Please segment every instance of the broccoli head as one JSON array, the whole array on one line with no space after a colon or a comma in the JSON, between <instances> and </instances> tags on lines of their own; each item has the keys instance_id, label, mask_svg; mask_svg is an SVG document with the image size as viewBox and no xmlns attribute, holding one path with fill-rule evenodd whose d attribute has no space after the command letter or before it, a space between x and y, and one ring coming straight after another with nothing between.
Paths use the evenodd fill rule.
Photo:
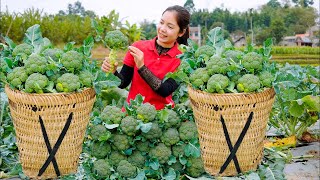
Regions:
<instances>
[{"instance_id":1,"label":"broccoli head","mask_svg":"<svg viewBox=\"0 0 320 180\"><path fill-rule=\"evenodd\" d=\"M17 67L15 68L14 68L12 72L8 73L7 78L8 82L13 86L17 88L21 87L22 84L27 80L28 76L27 72L26 72L24 67Z\"/></svg>"},{"instance_id":2,"label":"broccoli head","mask_svg":"<svg viewBox=\"0 0 320 180\"><path fill-rule=\"evenodd\" d=\"M25 69L28 74L37 73L45 74L43 73L45 73L47 69L48 63L45 57L43 57L37 54L31 54L25 62L24 60Z\"/></svg>"},{"instance_id":3,"label":"broccoli head","mask_svg":"<svg viewBox=\"0 0 320 180\"><path fill-rule=\"evenodd\" d=\"M138 120L139 119L146 123L154 120L156 116L157 112L155 107L152 104L148 103L145 103L141 104L136 110Z\"/></svg>"},{"instance_id":4,"label":"broccoli head","mask_svg":"<svg viewBox=\"0 0 320 180\"><path fill-rule=\"evenodd\" d=\"M137 176L137 167L133 165L129 162L125 160L121 160L123 161L120 161L118 167L117 166L117 171L122 177L129 178L133 178Z\"/></svg>"},{"instance_id":5,"label":"broccoli head","mask_svg":"<svg viewBox=\"0 0 320 180\"><path fill-rule=\"evenodd\" d=\"M178 161L176 161L176 162L170 165L169 164L169 168L173 168L175 171L179 171L181 175L182 172L183 174L184 168L184 166Z\"/></svg>"},{"instance_id":6,"label":"broccoli head","mask_svg":"<svg viewBox=\"0 0 320 180\"><path fill-rule=\"evenodd\" d=\"M130 144L129 137L127 135L119 134L115 134L112 138L114 147L118 150L121 151L127 150L130 146L129 142Z\"/></svg>"},{"instance_id":7,"label":"broccoli head","mask_svg":"<svg viewBox=\"0 0 320 180\"><path fill-rule=\"evenodd\" d=\"M60 58L64 52L60 49L56 48L52 49L51 48L44 50L42 53L44 56L45 57L49 58L54 61L58 62Z\"/></svg>"},{"instance_id":8,"label":"broccoli head","mask_svg":"<svg viewBox=\"0 0 320 180\"><path fill-rule=\"evenodd\" d=\"M165 128L176 127L180 125L180 117L174 110L170 109L166 109L166 110L168 113L167 119L165 119L164 124L164 126Z\"/></svg>"},{"instance_id":9,"label":"broccoli head","mask_svg":"<svg viewBox=\"0 0 320 180\"><path fill-rule=\"evenodd\" d=\"M195 123L192 121L184 121L186 122L182 122L180 127L179 128L179 133L180 139L184 141L188 141L196 137L198 137L197 127Z\"/></svg>"},{"instance_id":10,"label":"broccoli head","mask_svg":"<svg viewBox=\"0 0 320 180\"><path fill-rule=\"evenodd\" d=\"M207 82L210 77L207 69L205 68L198 68L191 74L189 79L191 84L198 88L202 86Z\"/></svg>"},{"instance_id":11,"label":"broccoli head","mask_svg":"<svg viewBox=\"0 0 320 180\"><path fill-rule=\"evenodd\" d=\"M242 51L238 50L227 50L225 53L225 58L228 60L232 60L237 63L239 62L244 53Z\"/></svg>"},{"instance_id":12,"label":"broccoli head","mask_svg":"<svg viewBox=\"0 0 320 180\"><path fill-rule=\"evenodd\" d=\"M31 55L33 52L33 48L34 50L33 46L25 43L23 43L18 45L13 49L12 54L12 56L15 57L19 55L20 55L23 60L26 60L30 54Z\"/></svg>"},{"instance_id":13,"label":"broccoli head","mask_svg":"<svg viewBox=\"0 0 320 180\"><path fill-rule=\"evenodd\" d=\"M109 177L112 173L111 171L111 167L108 161L103 159L99 159L99 160L93 162L93 171L100 177L105 178Z\"/></svg>"},{"instance_id":14,"label":"broccoli head","mask_svg":"<svg viewBox=\"0 0 320 180\"><path fill-rule=\"evenodd\" d=\"M101 159L105 157L111 152L111 148L110 144L106 143L107 142L102 142L94 141L91 147L91 155L99 159Z\"/></svg>"},{"instance_id":15,"label":"broccoli head","mask_svg":"<svg viewBox=\"0 0 320 180\"><path fill-rule=\"evenodd\" d=\"M149 152L150 148L149 146L149 142L147 141L144 142L140 141L136 144L136 148L141 152Z\"/></svg>"},{"instance_id":16,"label":"broccoli head","mask_svg":"<svg viewBox=\"0 0 320 180\"><path fill-rule=\"evenodd\" d=\"M168 130L164 131L163 135L161 137L162 142L166 145L169 146L173 145L179 142L180 138L179 137L179 133L177 129L173 128L169 128Z\"/></svg>"},{"instance_id":17,"label":"broccoli head","mask_svg":"<svg viewBox=\"0 0 320 180\"><path fill-rule=\"evenodd\" d=\"M128 116L124 118L121 121L120 127L123 132L129 136L131 136L135 135L135 134L138 130L137 128L139 124L137 120L133 117L132 116Z\"/></svg>"},{"instance_id":18,"label":"broccoli head","mask_svg":"<svg viewBox=\"0 0 320 180\"><path fill-rule=\"evenodd\" d=\"M224 75L220 74L213 74L208 81L207 86L207 91L211 93L217 92L220 93L224 93L224 89L228 87L230 81L228 77Z\"/></svg>"},{"instance_id":19,"label":"broccoli head","mask_svg":"<svg viewBox=\"0 0 320 180\"><path fill-rule=\"evenodd\" d=\"M206 63L206 65L209 75L218 74L226 74L228 72L229 68L229 61L225 58L220 57L215 55L216 56L212 56Z\"/></svg>"},{"instance_id":20,"label":"broccoli head","mask_svg":"<svg viewBox=\"0 0 320 180\"><path fill-rule=\"evenodd\" d=\"M259 89L260 87L260 81L259 77L256 76L252 74L246 74L239 78L238 81L237 88L239 92L244 92L248 93L249 92L253 92Z\"/></svg>"},{"instance_id":21,"label":"broccoli head","mask_svg":"<svg viewBox=\"0 0 320 180\"><path fill-rule=\"evenodd\" d=\"M155 139L157 139L161 137L162 135L162 131L158 124L159 123L154 122L153 124L152 122L152 126L150 130L146 133L142 132L144 133L142 133L144 137L150 140Z\"/></svg>"},{"instance_id":22,"label":"broccoli head","mask_svg":"<svg viewBox=\"0 0 320 180\"><path fill-rule=\"evenodd\" d=\"M90 136L91 136L93 140L99 140L99 139L102 135L106 134L108 130L107 129L104 125L100 124L96 125L95 125L90 128Z\"/></svg>"},{"instance_id":23,"label":"broccoli head","mask_svg":"<svg viewBox=\"0 0 320 180\"><path fill-rule=\"evenodd\" d=\"M74 72L76 70L80 70L82 68L83 64L84 58L83 54L80 53L74 50L72 50L67 52L62 55L61 62L66 69L71 72Z\"/></svg>"},{"instance_id":24,"label":"broccoli head","mask_svg":"<svg viewBox=\"0 0 320 180\"><path fill-rule=\"evenodd\" d=\"M106 33L105 38L104 37L105 44L110 50L109 57L110 65L113 66L111 69L111 70L114 68L114 65L117 60L117 51L121 49L126 49L129 43L128 38L119 30L113 30L115 31L110 31Z\"/></svg>"},{"instance_id":25,"label":"broccoli head","mask_svg":"<svg viewBox=\"0 0 320 180\"><path fill-rule=\"evenodd\" d=\"M247 70L253 73L254 71L258 71L262 70L263 61L263 57L259 54L255 52L252 52L248 53L243 56L242 63L243 67Z\"/></svg>"},{"instance_id":26,"label":"broccoli head","mask_svg":"<svg viewBox=\"0 0 320 180\"><path fill-rule=\"evenodd\" d=\"M204 46L200 46L195 52L194 56L197 58L201 56L203 57L206 62L211 56L213 56L215 53L215 48L213 46L207 45L202 45Z\"/></svg>"},{"instance_id":27,"label":"broccoli head","mask_svg":"<svg viewBox=\"0 0 320 180\"><path fill-rule=\"evenodd\" d=\"M160 142L157 146L152 149L151 149L149 153L150 157L155 158L157 158L160 164L166 164L169 159L172 153L170 148L165 145L166 144L161 143Z\"/></svg>"},{"instance_id":28,"label":"broccoli head","mask_svg":"<svg viewBox=\"0 0 320 180\"><path fill-rule=\"evenodd\" d=\"M27 79L25 83L25 92L31 93L34 92L39 93L43 93L44 88L48 85L49 81L47 77L46 76L39 73L32 73Z\"/></svg>"},{"instance_id":29,"label":"broccoli head","mask_svg":"<svg viewBox=\"0 0 320 180\"><path fill-rule=\"evenodd\" d=\"M113 166L118 166L119 162L123 160L127 160L127 156L123 154L119 153L121 152L116 151L112 151L111 154L110 154L108 159L110 164Z\"/></svg>"},{"instance_id":30,"label":"broccoli head","mask_svg":"<svg viewBox=\"0 0 320 180\"><path fill-rule=\"evenodd\" d=\"M137 167L142 168L145 166L146 157L142 155L140 151L136 151L134 152L128 157L128 161L133 165Z\"/></svg>"},{"instance_id":31,"label":"broccoli head","mask_svg":"<svg viewBox=\"0 0 320 180\"><path fill-rule=\"evenodd\" d=\"M172 147L172 152L175 157L179 157L185 155L184 151L186 146L186 144L184 143L182 144L177 144L173 146Z\"/></svg>"},{"instance_id":32,"label":"broccoli head","mask_svg":"<svg viewBox=\"0 0 320 180\"><path fill-rule=\"evenodd\" d=\"M65 73L57 79L57 81L56 88L58 92L72 92L80 89L80 81L78 76L72 73Z\"/></svg>"},{"instance_id":33,"label":"broccoli head","mask_svg":"<svg viewBox=\"0 0 320 180\"><path fill-rule=\"evenodd\" d=\"M115 106L107 105L102 112L100 116L102 121L103 121L109 124L120 124L122 119L125 115L125 113L119 108Z\"/></svg>"},{"instance_id":34,"label":"broccoli head","mask_svg":"<svg viewBox=\"0 0 320 180\"><path fill-rule=\"evenodd\" d=\"M274 82L275 78L271 73L267 71L264 71L260 73L259 76L260 81L262 86L264 87L268 87L268 88L272 87L272 83Z\"/></svg>"},{"instance_id":35,"label":"broccoli head","mask_svg":"<svg viewBox=\"0 0 320 180\"><path fill-rule=\"evenodd\" d=\"M201 157L197 157L199 158L192 158L188 159L187 167L186 168L187 174L193 177L198 177L202 175L205 171L204 169L204 165L202 160Z\"/></svg>"},{"instance_id":36,"label":"broccoli head","mask_svg":"<svg viewBox=\"0 0 320 180\"><path fill-rule=\"evenodd\" d=\"M94 77L92 73L88 71L81 71L79 74L79 78L81 83L83 87L92 87L93 85Z\"/></svg>"}]
</instances>

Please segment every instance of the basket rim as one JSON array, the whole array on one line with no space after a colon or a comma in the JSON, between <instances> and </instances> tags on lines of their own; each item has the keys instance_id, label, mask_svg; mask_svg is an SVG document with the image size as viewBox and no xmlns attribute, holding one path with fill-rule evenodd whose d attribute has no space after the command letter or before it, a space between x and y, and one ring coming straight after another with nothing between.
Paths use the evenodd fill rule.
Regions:
<instances>
[{"instance_id":1,"label":"basket rim","mask_svg":"<svg viewBox=\"0 0 320 180\"><path fill-rule=\"evenodd\" d=\"M239 93L221 93L223 94L217 93L211 93L197 89L193 88L192 86L188 85L188 89L193 90L191 91L196 91L197 93L201 93L203 94L213 96L211 95L218 96L236 96L238 95L243 96L257 94L263 93L267 91L274 91L274 88L273 87L269 88L265 88L264 90L260 92L256 92L244 93L245 92Z\"/></svg>"},{"instance_id":2,"label":"basket rim","mask_svg":"<svg viewBox=\"0 0 320 180\"><path fill-rule=\"evenodd\" d=\"M24 95L33 96L56 96L67 95L76 94L80 94L85 92L94 90L94 88L85 88L82 90L78 92L65 92L49 93L40 93L42 94L34 93L28 93L20 90L14 89L12 89L7 83L5 86L6 93L8 89L10 91L12 92Z\"/></svg>"}]
</instances>

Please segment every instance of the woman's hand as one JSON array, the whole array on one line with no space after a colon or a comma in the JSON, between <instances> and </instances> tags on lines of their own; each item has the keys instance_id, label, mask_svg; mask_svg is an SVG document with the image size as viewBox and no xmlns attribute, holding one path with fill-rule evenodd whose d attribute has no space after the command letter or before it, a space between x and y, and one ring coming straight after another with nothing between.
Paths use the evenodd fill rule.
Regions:
<instances>
[{"instance_id":1,"label":"woman's hand","mask_svg":"<svg viewBox=\"0 0 320 180\"><path fill-rule=\"evenodd\" d=\"M105 57L105 59L102 64L101 67L102 71L106 72L107 73L113 72L111 73L113 73L117 70L118 62L114 62L116 63L113 65L111 65L108 57Z\"/></svg>"},{"instance_id":2,"label":"woman's hand","mask_svg":"<svg viewBox=\"0 0 320 180\"><path fill-rule=\"evenodd\" d=\"M129 49L130 53L134 58L135 63L138 69L140 69L144 64L144 53L139 49L133 46L129 46Z\"/></svg>"}]
</instances>

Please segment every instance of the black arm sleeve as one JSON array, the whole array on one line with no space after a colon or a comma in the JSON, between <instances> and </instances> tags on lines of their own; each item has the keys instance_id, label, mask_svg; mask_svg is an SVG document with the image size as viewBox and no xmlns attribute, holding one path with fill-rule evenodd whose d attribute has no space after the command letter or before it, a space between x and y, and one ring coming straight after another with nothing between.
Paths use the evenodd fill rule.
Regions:
<instances>
[{"instance_id":1,"label":"black arm sleeve","mask_svg":"<svg viewBox=\"0 0 320 180\"><path fill-rule=\"evenodd\" d=\"M158 94L163 97L166 97L173 93L178 87L178 85L174 79L170 78L163 82L157 77L145 66L142 66L138 71L140 75L154 91Z\"/></svg>"},{"instance_id":2,"label":"black arm sleeve","mask_svg":"<svg viewBox=\"0 0 320 180\"><path fill-rule=\"evenodd\" d=\"M123 66L119 74L116 70L114 74L115 75L120 78L121 82L121 83L118 87L123 89L127 87L131 82L133 77L134 68L126 65L124 63Z\"/></svg>"}]
</instances>

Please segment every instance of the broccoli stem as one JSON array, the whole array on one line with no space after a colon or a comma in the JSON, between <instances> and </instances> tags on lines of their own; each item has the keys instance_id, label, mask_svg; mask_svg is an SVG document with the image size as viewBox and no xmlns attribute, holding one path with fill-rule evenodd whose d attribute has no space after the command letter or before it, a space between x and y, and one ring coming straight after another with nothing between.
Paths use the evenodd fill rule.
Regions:
<instances>
[{"instance_id":1,"label":"broccoli stem","mask_svg":"<svg viewBox=\"0 0 320 180\"><path fill-rule=\"evenodd\" d=\"M109 56L109 60L111 67L110 71L107 73L112 73L113 72L115 67L115 63L117 62L117 50L113 49L111 49L108 58Z\"/></svg>"}]
</instances>

